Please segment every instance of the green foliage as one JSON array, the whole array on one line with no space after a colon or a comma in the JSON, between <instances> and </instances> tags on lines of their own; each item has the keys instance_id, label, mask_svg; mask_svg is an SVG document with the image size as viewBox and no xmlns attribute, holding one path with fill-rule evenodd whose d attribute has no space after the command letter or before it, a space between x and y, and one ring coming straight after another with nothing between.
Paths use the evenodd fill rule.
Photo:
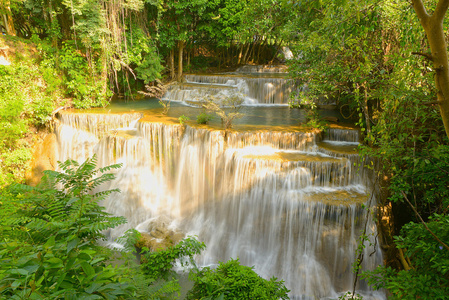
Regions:
<instances>
[{"instance_id":1,"label":"green foliage","mask_svg":"<svg viewBox=\"0 0 449 300\"><path fill-rule=\"evenodd\" d=\"M131 295L133 289L122 276L127 271L122 267L116 267L106 262L111 256L111 251L96 245L96 240L103 237L102 231L124 223L124 218L111 216L97 203L117 190L94 192L97 187L114 178L112 174L104 173L121 166L117 165L96 169L96 158L94 157L80 165L69 160L59 165L64 173L46 171L46 176L41 186L37 188L16 185L7 190L2 191L2 203L8 200L9 204L19 203L17 208L8 210L15 213L4 217L3 239L0 248L1 269L0 274L0 294L11 299L116 299ZM62 189L56 189L59 184Z\"/></svg>"},{"instance_id":2,"label":"green foliage","mask_svg":"<svg viewBox=\"0 0 449 300\"><path fill-rule=\"evenodd\" d=\"M396 243L398 247L405 250L405 255L407 255L412 263L412 269L397 271L390 267L381 266L372 272L365 272L363 275L373 287L377 289L384 288L388 289L392 294L391 299L415 299L419 298L432 299L446 299L449 292L449 282L448 278L449 270L449 250L436 240L424 226L423 224L411 222L402 227L401 236L396 237ZM449 242L449 216L436 214L427 221L428 228L442 241Z\"/></svg>"},{"instance_id":3,"label":"green foliage","mask_svg":"<svg viewBox=\"0 0 449 300\"><path fill-rule=\"evenodd\" d=\"M181 125L184 125L186 121L190 120L188 119L190 118L184 115L181 115L178 119Z\"/></svg>"},{"instance_id":4,"label":"green foliage","mask_svg":"<svg viewBox=\"0 0 449 300\"><path fill-rule=\"evenodd\" d=\"M14 147L17 140L24 133L26 126L26 121L21 118L21 115L25 109L25 95L22 89L21 83L17 77L17 70L10 66L0 66L0 75L2 79L0 82L0 135L2 138L0 141L0 149L5 149Z\"/></svg>"},{"instance_id":5,"label":"green foliage","mask_svg":"<svg viewBox=\"0 0 449 300\"><path fill-rule=\"evenodd\" d=\"M31 152L29 148L20 146L13 150L0 154L1 171L0 176L0 186L9 184L15 181L19 178L24 178L25 174L26 167L31 158Z\"/></svg>"},{"instance_id":6,"label":"green foliage","mask_svg":"<svg viewBox=\"0 0 449 300\"><path fill-rule=\"evenodd\" d=\"M204 112L203 112L198 115L197 116L197 123L200 124L207 124L213 117L213 116Z\"/></svg>"},{"instance_id":7,"label":"green foliage","mask_svg":"<svg viewBox=\"0 0 449 300\"><path fill-rule=\"evenodd\" d=\"M324 131L328 128L327 123L323 120L321 120L319 115L318 108L316 103L317 101L316 96L312 95L307 95L303 92L300 92L297 98L295 94L292 94L288 104L290 108L297 108L304 109L306 116L306 126L319 129Z\"/></svg>"},{"instance_id":8,"label":"green foliage","mask_svg":"<svg viewBox=\"0 0 449 300\"><path fill-rule=\"evenodd\" d=\"M128 52L127 52L130 65L134 68L137 78L141 80L145 83L149 83L161 78L161 72L163 68L161 61L158 55L157 50L153 43L154 43L148 35L140 28L133 26L132 31L128 35L128 39L130 43Z\"/></svg>"},{"instance_id":9,"label":"green foliage","mask_svg":"<svg viewBox=\"0 0 449 300\"><path fill-rule=\"evenodd\" d=\"M156 279L160 278L167 279L170 277L176 277L175 273L172 269L178 259L183 267L192 267L197 268L194 259L194 255L200 254L205 248L205 244L190 236L181 241L177 244L166 249L167 250L150 251L146 248L142 249L141 265L144 273L151 278Z\"/></svg>"},{"instance_id":10,"label":"green foliage","mask_svg":"<svg viewBox=\"0 0 449 300\"><path fill-rule=\"evenodd\" d=\"M240 265L239 260L232 259L225 263L220 262L219 266L215 270L208 267L190 273L189 277L194 282L194 286L188 294L187 299L277 299L289 299L287 293L289 292L282 282L284 281L279 281L274 277L268 280L262 278L254 272L253 268Z\"/></svg>"},{"instance_id":11,"label":"green foliage","mask_svg":"<svg viewBox=\"0 0 449 300\"><path fill-rule=\"evenodd\" d=\"M101 80L97 81L95 75L92 70L89 70L88 62L75 48L68 43L64 43L59 55L61 69L64 71L65 77L64 84L66 88L66 91L69 95L74 97L73 102L74 107L77 108L103 107L108 104L107 99L108 94L102 88L103 83Z\"/></svg>"},{"instance_id":12,"label":"green foliage","mask_svg":"<svg viewBox=\"0 0 449 300\"><path fill-rule=\"evenodd\" d=\"M48 116L38 110L35 106L40 101L39 87L30 86L30 82L36 82L39 77L38 70L25 61L19 65L0 66L0 137L0 187L11 183L24 177L27 164L31 156L31 152L27 143L23 140L30 124L36 125L41 124L41 118L46 119ZM52 105L46 105L51 109Z\"/></svg>"}]
</instances>

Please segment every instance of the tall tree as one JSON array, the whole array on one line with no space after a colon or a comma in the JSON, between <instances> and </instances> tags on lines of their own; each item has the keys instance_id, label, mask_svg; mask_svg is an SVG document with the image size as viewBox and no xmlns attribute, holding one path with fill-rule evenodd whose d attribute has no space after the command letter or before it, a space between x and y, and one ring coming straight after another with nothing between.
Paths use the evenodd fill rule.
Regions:
<instances>
[{"instance_id":1,"label":"tall tree","mask_svg":"<svg viewBox=\"0 0 449 300\"><path fill-rule=\"evenodd\" d=\"M435 84L437 91L437 102L439 105L441 114L445 128L446 134L449 138L449 68L446 39L443 24L444 18L449 6L449 0L439 0L433 13L429 14L422 0L412 0L413 7L427 36L431 52L430 54L426 53L421 54L433 62L435 74Z\"/></svg>"}]
</instances>

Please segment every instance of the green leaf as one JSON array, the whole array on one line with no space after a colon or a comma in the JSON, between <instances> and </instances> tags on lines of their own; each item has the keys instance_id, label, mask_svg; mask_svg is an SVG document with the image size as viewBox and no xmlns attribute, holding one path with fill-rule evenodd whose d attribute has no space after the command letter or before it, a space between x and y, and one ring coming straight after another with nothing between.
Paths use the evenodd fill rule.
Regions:
<instances>
[{"instance_id":1,"label":"green leaf","mask_svg":"<svg viewBox=\"0 0 449 300\"><path fill-rule=\"evenodd\" d=\"M95 271L93 267L88 263L86 262L82 262L81 264L82 268L84 271L88 276L91 276L95 275Z\"/></svg>"},{"instance_id":2,"label":"green leaf","mask_svg":"<svg viewBox=\"0 0 449 300\"><path fill-rule=\"evenodd\" d=\"M47 263L51 266L48 267L53 268L60 268L64 267L63 262L60 258L57 257L53 257L45 261Z\"/></svg>"},{"instance_id":3,"label":"green leaf","mask_svg":"<svg viewBox=\"0 0 449 300\"><path fill-rule=\"evenodd\" d=\"M44 245L44 248L47 249L51 247L55 246L55 236L51 236Z\"/></svg>"},{"instance_id":4,"label":"green leaf","mask_svg":"<svg viewBox=\"0 0 449 300\"><path fill-rule=\"evenodd\" d=\"M84 290L89 294L93 294L92 293L97 291L97 290L103 285L97 282L93 282L89 287Z\"/></svg>"},{"instance_id":5,"label":"green leaf","mask_svg":"<svg viewBox=\"0 0 449 300\"><path fill-rule=\"evenodd\" d=\"M69 241L69 243L67 245L67 254L78 245L79 241L79 238L76 237Z\"/></svg>"}]
</instances>

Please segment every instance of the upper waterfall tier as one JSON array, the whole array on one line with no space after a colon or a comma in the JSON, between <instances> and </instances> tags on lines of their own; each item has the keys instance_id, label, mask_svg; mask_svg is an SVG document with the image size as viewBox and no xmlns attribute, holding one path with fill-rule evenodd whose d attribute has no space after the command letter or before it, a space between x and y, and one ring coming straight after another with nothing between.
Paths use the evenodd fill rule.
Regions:
<instances>
[{"instance_id":1,"label":"upper waterfall tier","mask_svg":"<svg viewBox=\"0 0 449 300\"><path fill-rule=\"evenodd\" d=\"M246 65L239 67L236 71L236 73L247 73L245 74L252 73L287 73L288 69L286 65Z\"/></svg>"},{"instance_id":2,"label":"upper waterfall tier","mask_svg":"<svg viewBox=\"0 0 449 300\"><path fill-rule=\"evenodd\" d=\"M171 86L169 90L163 97L164 100L191 102L200 101L206 97L211 96L217 98L233 96L238 96L244 98L244 104L280 104L287 105L290 96L297 88L293 80L286 77L287 75L270 73L261 73L252 75L234 74L195 75L185 75L186 83Z\"/></svg>"}]
</instances>

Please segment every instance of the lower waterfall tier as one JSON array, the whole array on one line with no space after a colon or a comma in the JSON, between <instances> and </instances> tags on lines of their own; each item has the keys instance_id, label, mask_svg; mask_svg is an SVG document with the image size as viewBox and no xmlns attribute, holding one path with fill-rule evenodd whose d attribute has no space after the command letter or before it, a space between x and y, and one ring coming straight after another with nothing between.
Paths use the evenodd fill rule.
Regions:
<instances>
[{"instance_id":1,"label":"lower waterfall tier","mask_svg":"<svg viewBox=\"0 0 449 300\"><path fill-rule=\"evenodd\" d=\"M354 149L358 135L349 131L332 133L338 137L337 145L330 134L322 143L315 132L295 131L233 131L227 132L206 128L196 128L158 121L153 117L144 117L140 114L95 114L63 113L56 131L59 148L59 160L70 158L81 161L96 153L100 167L122 162L123 167L117 171L115 180L107 188L119 188L122 192L109 197L103 204L108 212L127 217L128 223L107 233L112 242L130 227L146 231L145 224L162 217L186 234L195 235L207 245L207 250L196 259L200 265L213 265L237 256L243 264L253 266L260 275L266 278L274 276L284 280L293 299L318 299L335 298L352 288L354 277L352 270L360 233L366 228L368 237L362 269L372 269L382 263L382 254L376 242L376 228L369 209L375 206L375 198L370 194L369 171L359 171L360 159ZM374 299L383 299L383 295L372 292L363 281L359 281L357 291Z\"/></svg>"}]
</instances>

